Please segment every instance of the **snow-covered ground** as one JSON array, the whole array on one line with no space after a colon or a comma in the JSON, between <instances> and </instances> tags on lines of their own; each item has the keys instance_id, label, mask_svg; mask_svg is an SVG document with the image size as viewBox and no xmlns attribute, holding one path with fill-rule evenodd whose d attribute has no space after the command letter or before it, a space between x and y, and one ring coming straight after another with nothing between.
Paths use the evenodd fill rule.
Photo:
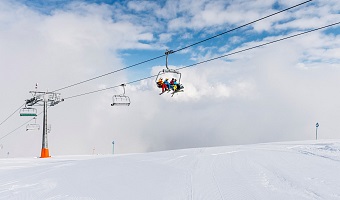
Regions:
<instances>
[{"instance_id":1,"label":"snow-covered ground","mask_svg":"<svg viewBox=\"0 0 340 200\"><path fill-rule=\"evenodd\" d=\"M33 158L22 158L0 159L0 199L44 199L78 199L153 200L193 200L266 199L270 200L289 199L299 200L306 199L323 199L327 200L340 199L340 140L325 140L316 142L312 141L274 143L250 145L188 149L140 154L120 155L63 156L57 156L45 159Z\"/></svg>"}]
</instances>

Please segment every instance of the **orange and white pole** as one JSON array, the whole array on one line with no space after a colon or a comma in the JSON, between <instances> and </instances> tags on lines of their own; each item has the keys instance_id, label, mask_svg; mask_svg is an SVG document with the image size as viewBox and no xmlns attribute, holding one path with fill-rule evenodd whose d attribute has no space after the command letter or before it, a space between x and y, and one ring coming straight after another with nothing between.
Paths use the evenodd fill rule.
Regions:
<instances>
[{"instance_id":1,"label":"orange and white pole","mask_svg":"<svg viewBox=\"0 0 340 200\"><path fill-rule=\"evenodd\" d=\"M50 157L49 152L48 146L47 131L47 102L48 100L46 94L44 96L44 100L43 113L44 111L43 120L43 132L42 143L41 158L48 158Z\"/></svg>"}]
</instances>

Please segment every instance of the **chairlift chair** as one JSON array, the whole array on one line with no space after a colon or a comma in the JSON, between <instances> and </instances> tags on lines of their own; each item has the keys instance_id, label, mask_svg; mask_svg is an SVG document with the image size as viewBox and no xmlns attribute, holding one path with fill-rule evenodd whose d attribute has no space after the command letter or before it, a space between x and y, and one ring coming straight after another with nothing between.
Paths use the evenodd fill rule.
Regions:
<instances>
[{"instance_id":1,"label":"chairlift chair","mask_svg":"<svg viewBox=\"0 0 340 200\"><path fill-rule=\"evenodd\" d=\"M178 70L174 69L170 69L168 66L168 55L174 53L174 51L170 50L166 50L165 54L166 56L166 69L164 69L158 73L158 75L156 77L156 83L157 87L161 88L162 87L159 83L160 76L163 74L172 74L176 76L171 78L179 79L175 82L177 82L177 89L175 90L173 89L172 95L171 97L175 96L173 95L179 92L183 92L184 91L183 88L184 88L182 84L181 83L181 74ZM163 92L159 94L163 94L164 92L165 91L161 91Z\"/></svg>"},{"instance_id":2,"label":"chairlift chair","mask_svg":"<svg viewBox=\"0 0 340 200\"><path fill-rule=\"evenodd\" d=\"M27 124L26 127L26 131L35 131L40 130L40 125L38 124Z\"/></svg>"},{"instance_id":3,"label":"chairlift chair","mask_svg":"<svg viewBox=\"0 0 340 200\"><path fill-rule=\"evenodd\" d=\"M178 83L182 83L180 82L181 78L181 74L178 70L174 69L170 69L168 66L168 55L174 53L174 51L172 50L166 50L165 54L166 56L166 69L161 70L156 77L156 80L155 80L157 87L159 87L157 83L158 83L158 81L162 74L171 74L176 75L176 78L178 78Z\"/></svg>"},{"instance_id":4,"label":"chairlift chair","mask_svg":"<svg viewBox=\"0 0 340 200\"><path fill-rule=\"evenodd\" d=\"M112 103L111 106L129 106L131 102L130 103L130 99L129 97L125 95L125 84L121 84L120 86L122 86L124 91L124 93L119 95L113 95L112 99Z\"/></svg>"},{"instance_id":5,"label":"chairlift chair","mask_svg":"<svg viewBox=\"0 0 340 200\"><path fill-rule=\"evenodd\" d=\"M37 116L37 109L29 107L25 107L25 108L20 109L20 116Z\"/></svg>"},{"instance_id":6,"label":"chairlift chair","mask_svg":"<svg viewBox=\"0 0 340 200\"><path fill-rule=\"evenodd\" d=\"M158 87L159 87L158 82L162 75L165 74L172 74L176 76L175 78L177 79L178 77L178 83L182 83L180 82L181 78L181 73L176 70L172 69L164 69L160 71L157 76L155 81L157 86Z\"/></svg>"},{"instance_id":7,"label":"chairlift chair","mask_svg":"<svg viewBox=\"0 0 340 200\"><path fill-rule=\"evenodd\" d=\"M40 130L40 125L36 123L36 118L37 117L32 118L35 120L35 122L31 124L27 124L26 127L26 131L35 131Z\"/></svg>"}]
</instances>

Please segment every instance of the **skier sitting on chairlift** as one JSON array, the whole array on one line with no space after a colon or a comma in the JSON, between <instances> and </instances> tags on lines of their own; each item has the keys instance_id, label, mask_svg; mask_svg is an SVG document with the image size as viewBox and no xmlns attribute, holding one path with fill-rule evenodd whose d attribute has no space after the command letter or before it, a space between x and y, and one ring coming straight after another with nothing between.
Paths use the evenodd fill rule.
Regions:
<instances>
[{"instance_id":1,"label":"skier sitting on chairlift","mask_svg":"<svg viewBox=\"0 0 340 200\"><path fill-rule=\"evenodd\" d=\"M165 90L170 90L171 87L169 81L168 83L168 78L166 78L163 84L166 86Z\"/></svg>"},{"instance_id":2,"label":"skier sitting on chairlift","mask_svg":"<svg viewBox=\"0 0 340 200\"><path fill-rule=\"evenodd\" d=\"M174 81L175 79L173 77L172 80L170 82L170 86L173 91Z\"/></svg>"},{"instance_id":3,"label":"skier sitting on chairlift","mask_svg":"<svg viewBox=\"0 0 340 200\"><path fill-rule=\"evenodd\" d=\"M163 85L163 81L161 77L157 82L157 86L158 88L162 88Z\"/></svg>"},{"instance_id":4,"label":"skier sitting on chairlift","mask_svg":"<svg viewBox=\"0 0 340 200\"><path fill-rule=\"evenodd\" d=\"M167 85L166 87L166 83L165 85L162 78L160 78L157 83L157 86L160 88L162 88L162 93L165 92Z\"/></svg>"},{"instance_id":5,"label":"skier sitting on chairlift","mask_svg":"<svg viewBox=\"0 0 340 200\"><path fill-rule=\"evenodd\" d=\"M184 88L180 83L178 83L176 79L174 79L173 86L173 88L174 92L175 92Z\"/></svg>"},{"instance_id":6,"label":"skier sitting on chairlift","mask_svg":"<svg viewBox=\"0 0 340 200\"><path fill-rule=\"evenodd\" d=\"M172 78L171 82L170 80L170 85L174 85L174 80L176 79Z\"/></svg>"}]
</instances>

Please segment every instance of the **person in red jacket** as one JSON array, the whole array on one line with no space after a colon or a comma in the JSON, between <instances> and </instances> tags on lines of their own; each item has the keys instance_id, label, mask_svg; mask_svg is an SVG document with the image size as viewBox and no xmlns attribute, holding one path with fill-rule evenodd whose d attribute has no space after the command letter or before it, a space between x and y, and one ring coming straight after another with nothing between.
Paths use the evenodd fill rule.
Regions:
<instances>
[{"instance_id":1,"label":"person in red jacket","mask_svg":"<svg viewBox=\"0 0 340 200\"><path fill-rule=\"evenodd\" d=\"M170 82L170 87L173 91L173 88L175 80L173 77L172 80Z\"/></svg>"},{"instance_id":2,"label":"person in red jacket","mask_svg":"<svg viewBox=\"0 0 340 200\"><path fill-rule=\"evenodd\" d=\"M167 87L164 83L162 78L160 78L157 82L157 86L160 88L162 88L162 94L166 89Z\"/></svg>"}]
</instances>

